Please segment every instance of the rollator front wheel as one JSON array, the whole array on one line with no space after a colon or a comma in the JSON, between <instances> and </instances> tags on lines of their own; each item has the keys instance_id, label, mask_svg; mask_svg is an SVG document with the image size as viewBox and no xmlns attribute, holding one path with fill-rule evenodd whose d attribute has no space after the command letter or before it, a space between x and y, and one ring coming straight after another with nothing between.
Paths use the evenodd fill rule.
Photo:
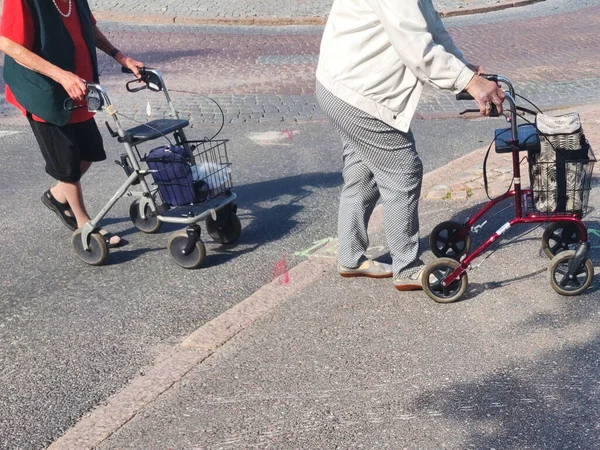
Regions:
<instances>
[{"instance_id":1,"label":"rollator front wheel","mask_svg":"<svg viewBox=\"0 0 600 450\"><path fill-rule=\"evenodd\" d=\"M216 242L224 245L228 245L232 244L240 238L242 228L240 220L235 213L230 212L226 218L222 219L218 217L216 221L210 216L206 219L206 229L211 238Z\"/></svg>"},{"instance_id":2,"label":"rollator front wheel","mask_svg":"<svg viewBox=\"0 0 600 450\"><path fill-rule=\"evenodd\" d=\"M140 199L136 199L131 204L129 210L130 218L134 226L142 232L150 234L155 233L160 229L162 222L157 218L157 214L151 210L151 208L147 204L144 209L144 218L140 213L139 207Z\"/></svg>"},{"instance_id":3,"label":"rollator front wheel","mask_svg":"<svg viewBox=\"0 0 600 450\"><path fill-rule=\"evenodd\" d=\"M593 282L594 272L594 268L590 259L586 258L570 278L568 274L569 264L575 255L575 251L569 250L561 252L554 257L548 269L548 275L549 281L553 289L561 295L568 296L574 296L582 294Z\"/></svg>"},{"instance_id":4,"label":"rollator front wheel","mask_svg":"<svg viewBox=\"0 0 600 450\"><path fill-rule=\"evenodd\" d=\"M87 264L95 266L102 265L108 256L109 252L107 244L103 237L98 232L94 232L89 235L89 249L85 251L81 236L83 230L79 229L72 234L72 245L76 254L81 260Z\"/></svg>"},{"instance_id":5,"label":"rollator front wheel","mask_svg":"<svg viewBox=\"0 0 600 450\"><path fill-rule=\"evenodd\" d=\"M195 269L201 266L206 256L206 249L204 243L198 238L195 239L190 251L186 254L185 250L190 239L186 230L179 230L171 235L168 241L168 249L171 256L175 263L186 269Z\"/></svg>"},{"instance_id":6,"label":"rollator front wheel","mask_svg":"<svg viewBox=\"0 0 600 450\"><path fill-rule=\"evenodd\" d=\"M451 303L457 301L465 292L468 286L468 280L467 273L463 272L459 278L446 287L442 286L442 281L461 265L459 262L450 258L440 258L425 267L422 277L423 288L426 294L435 301L439 303Z\"/></svg>"},{"instance_id":7,"label":"rollator front wheel","mask_svg":"<svg viewBox=\"0 0 600 450\"><path fill-rule=\"evenodd\" d=\"M460 232L464 227L464 225L453 221L446 221L437 225L432 231L429 237L430 248L434 255L439 258L450 258L458 261L463 255L467 254L470 248L471 241L468 233L462 236Z\"/></svg>"},{"instance_id":8,"label":"rollator front wheel","mask_svg":"<svg viewBox=\"0 0 600 450\"><path fill-rule=\"evenodd\" d=\"M543 251L548 258L552 259L561 252L571 250L575 250L581 238L581 235L577 226L569 222L557 222L551 224L544 232L542 238L542 247Z\"/></svg>"}]
</instances>

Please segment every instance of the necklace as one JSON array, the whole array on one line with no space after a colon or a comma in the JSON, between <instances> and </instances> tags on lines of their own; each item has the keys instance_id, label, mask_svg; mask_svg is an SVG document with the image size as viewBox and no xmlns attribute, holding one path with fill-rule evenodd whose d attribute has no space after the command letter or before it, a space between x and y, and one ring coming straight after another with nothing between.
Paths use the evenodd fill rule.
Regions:
<instances>
[{"instance_id":1,"label":"necklace","mask_svg":"<svg viewBox=\"0 0 600 450\"><path fill-rule=\"evenodd\" d=\"M66 14L62 12L57 3L56 0L52 0L54 4L60 15L66 18L70 17L72 10L72 0L68 0L68 11Z\"/></svg>"}]
</instances>

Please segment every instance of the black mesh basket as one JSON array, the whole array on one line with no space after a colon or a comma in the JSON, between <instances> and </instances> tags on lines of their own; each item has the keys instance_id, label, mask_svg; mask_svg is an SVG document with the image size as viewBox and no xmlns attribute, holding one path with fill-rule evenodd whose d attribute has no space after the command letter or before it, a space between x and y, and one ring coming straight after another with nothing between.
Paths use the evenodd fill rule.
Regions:
<instances>
[{"instance_id":1,"label":"black mesh basket","mask_svg":"<svg viewBox=\"0 0 600 450\"><path fill-rule=\"evenodd\" d=\"M584 215L587 211L589 196L591 188L595 156L589 145L586 141L580 149L574 150L559 148L555 149L554 156L551 161L545 161L540 153L529 155L529 169L533 206L535 212L543 214L571 214Z\"/></svg>"}]
</instances>

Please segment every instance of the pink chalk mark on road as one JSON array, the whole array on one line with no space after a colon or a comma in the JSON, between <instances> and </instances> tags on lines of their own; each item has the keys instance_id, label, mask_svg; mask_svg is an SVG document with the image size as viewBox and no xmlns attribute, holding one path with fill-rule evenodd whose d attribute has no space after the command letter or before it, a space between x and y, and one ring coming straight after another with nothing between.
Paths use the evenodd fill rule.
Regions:
<instances>
[{"instance_id":1,"label":"pink chalk mark on road","mask_svg":"<svg viewBox=\"0 0 600 450\"><path fill-rule=\"evenodd\" d=\"M273 272L273 279L279 279L279 284L290 284L290 277L289 273L287 269L287 264L285 256L282 256L280 260L274 265Z\"/></svg>"},{"instance_id":2,"label":"pink chalk mark on road","mask_svg":"<svg viewBox=\"0 0 600 450\"><path fill-rule=\"evenodd\" d=\"M293 140L294 136L294 132L291 130L284 130L282 133L282 134L287 136L290 141Z\"/></svg>"}]
</instances>

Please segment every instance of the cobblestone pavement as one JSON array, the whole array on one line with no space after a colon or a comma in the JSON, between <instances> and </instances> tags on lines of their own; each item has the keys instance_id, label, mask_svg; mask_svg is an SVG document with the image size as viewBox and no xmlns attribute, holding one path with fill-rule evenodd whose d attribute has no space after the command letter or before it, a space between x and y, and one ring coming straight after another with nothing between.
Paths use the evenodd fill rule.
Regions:
<instances>
[{"instance_id":1,"label":"cobblestone pavement","mask_svg":"<svg viewBox=\"0 0 600 450\"><path fill-rule=\"evenodd\" d=\"M243 18L262 17L266 18L287 17L297 18L324 17L329 14L333 0L238 0L234 2L229 1L195 0L149 0L145 2L140 2L132 0L90 0L90 6L97 11L121 12L126 14L159 15L170 17L203 18ZM442 12L457 9L466 9L479 6L498 4L505 0L434 0L437 9Z\"/></svg>"},{"instance_id":2,"label":"cobblestone pavement","mask_svg":"<svg viewBox=\"0 0 600 450\"><path fill-rule=\"evenodd\" d=\"M126 51L147 64L161 69L173 93L174 100L179 110L194 123L218 124L222 121L221 108L226 123L247 122L298 121L324 118L314 99L314 78L322 27L232 27L168 25L148 26L108 23L100 24L114 42ZM514 81L518 92L545 108L591 103L599 100L598 88L600 84L597 40L600 17L600 4L562 14L492 23L454 26L451 18L447 22L456 41L470 59L491 71L507 76ZM159 97L143 93L134 95L124 93L123 84L126 79L116 68L114 62L103 56L100 60L103 81L123 114L136 120L146 120L147 102L152 104L152 118L165 114L166 110ZM457 103L450 92L427 88L417 111L424 118L444 117L473 106L467 102ZM0 106L0 111L4 116L17 114L5 104ZM553 0L548 0L547 5L553 7ZM519 8L526 12L533 7Z\"/></svg>"}]
</instances>

